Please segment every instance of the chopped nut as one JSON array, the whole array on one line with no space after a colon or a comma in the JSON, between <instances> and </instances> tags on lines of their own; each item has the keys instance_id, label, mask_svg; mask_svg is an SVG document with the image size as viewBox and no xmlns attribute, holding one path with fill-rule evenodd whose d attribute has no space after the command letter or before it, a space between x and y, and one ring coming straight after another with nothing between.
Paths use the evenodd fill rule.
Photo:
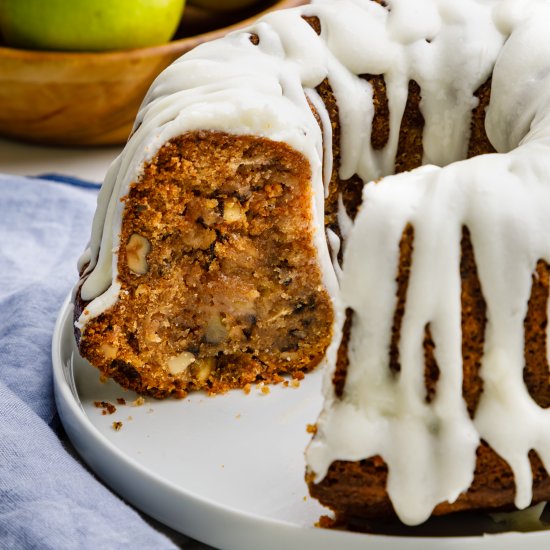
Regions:
<instances>
[{"instance_id":1,"label":"chopped nut","mask_svg":"<svg viewBox=\"0 0 550 550\"><path fill-rule=\"evenodd\" d=\"M100 349L102 353L106 359L113 359L115 358L117 353L117 349L113 346L109 344L105 343L101 343Z\"/></svg>"},{"instance_id":2,"label":"chopped nut","mask_svg":"<svg viewBox=\"0 0 550 550\"><path fill-rule=\"evenodd\" d=\"M219 213L215 210L218 205L218 200L214 199L206 199L203 204L202 213L201 217L203 221L206 226L211 226L219 221Z\"/></svg>"},{"instance_id":3,"label":"chopped nut","mask_svg":"<svg viewBox=\"0 0 550 550\"><path fill-rule=\"evenodd\" d=\"M126 400L124 398L120 397L121 398L117 398L116 400L119 405L126 405Z\"/></svg>"},{"instance_id":4,"label":"chopped nut","mask_svg":"<svg viewBox=\"0 0 550 550\"><path fill-rule=\"evenodd\" d=\"M227 330L223 323L221 318L218 314L210 318L207 325L205 336L207 342L213 344L217 344L223 341L227 336Z\"/></svg>"},{"instance_id":5,"label":"chopped nut","mask_svg":"<svg viewBox=\"0 0 550 550\"><path fill-rule=\"evenodd\" d=\"M134 232L129 239L126 245L127 264L130 270L134 273L140 275L146 274L148 270L147 260L146 258L148 253L150 252L151 246L148 240L142 236Z\"/></svg>"},{"instance_id":6,"label":"chopped nut","mask_svg":"<svg viewBox=\"0 0 550 550\"><path fill-rule=\"evenodd\" d=\"M176 375L181 373L185 371L196 359L194 355L188 351L184 351L178 355L169 359L167 363L168 369L172 374Z\"/></svg>"},{"instance_id":7,"label":"chopped nut","mask_svg":"<svg viewBox=\"0 0 550 550\"><path fill-rule=\"evenodd\" d=\"M215 367L216 363L216 357L205 357L207 358L197 360L196 363L193 367L193 374L199 382L205 382L208 378Z\"/></svg>"},{"instance_id":8,"label":"chopped nut","mask_svg":"<svg viewBox=\"0 0 550 550\"><path fill-rule=\"evenodd\" d=\"M153 331L147 331L145 335L146 341L154 343L158 343L162 341L161 337L155 332Z\"/></svg>"},{"instance_id":9,"label":"chopped nut","mask_svg":"<svg viewBox=\"0 0 550 550\"><path fill-rule=\"evenodd\" d=\"M141 284L136 288L135 292L135 296L137 297L147 293L148 290L146 285L142 284Z\"/></svg>"},{"instance_id":10,"label":"chopped nut","mask_svg":"<svg viewBox=\"0 0 550 550\"><path fill-rule=\"evenodd\" d=\"M112 423L112 428L116 431L120 431L123 425L123 423L119 421L116 421Z\"/></svg>"},{"instance_id":11,"label":"chopped nut","mask_svg":"<svg viewBox=\"0 0 550 550\"><path fill-rule=\"evenodd\" d=\"M246 221L246 217L244 212L239 202L235 199L231 199L224 202L224 208L223 217L225 222L231 223L243 221Z\"/></svg>"}]
</instances>

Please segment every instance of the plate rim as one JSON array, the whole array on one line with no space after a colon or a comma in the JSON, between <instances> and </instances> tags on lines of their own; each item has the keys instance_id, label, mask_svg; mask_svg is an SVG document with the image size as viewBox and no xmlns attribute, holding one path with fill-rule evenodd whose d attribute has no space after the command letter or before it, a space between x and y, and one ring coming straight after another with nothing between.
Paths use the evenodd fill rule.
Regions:
<instances>
[{"instance_id":1,"label":"plate rim","mask_svg":"<svg viewBox=\"0 0 550 550\"><path fill-rule=\"evenodd\" d=\"M300 526L285 521L240 511L218 503L214 500L174 486L159 474L142 465L132 457L126 454L96 428L86 414L75 389L74 394L67 379L63 356L63 342L71 325L73 304L71 291L65 299L58 313L52 337L52 367L55 402L61 421L70 440L80 457L109 489L138 509L165 525L185 535L217 548L241 550L256 549L260 540L263 550L280 550L280 548L302 550L313 545L316 550L332 549L336 545L343 550L358 550L367 547L372 550L390 550L407 546L408 550L438 550L442 548L463 548L467 545L470 550L489 550L494 544L494 548L515 550L520 542L529 543L532 550L547 548L550 541L550 530L522 533L513 531L502 533L453 537L408 537L391 535L369 534ZM163 507L160 511L156 506L143 501L126 484L126 479L149 488L162 488L163 496L182 501L187 520L179 521ZM73 353L79 352L73 342ZM73 377L72 360L69 368ZM108 460L102 464L102 459L106 456ZM211 529L213 525L222 529ZM116 474L122 475L118 481Z\"/></svg>"}]
</instances>

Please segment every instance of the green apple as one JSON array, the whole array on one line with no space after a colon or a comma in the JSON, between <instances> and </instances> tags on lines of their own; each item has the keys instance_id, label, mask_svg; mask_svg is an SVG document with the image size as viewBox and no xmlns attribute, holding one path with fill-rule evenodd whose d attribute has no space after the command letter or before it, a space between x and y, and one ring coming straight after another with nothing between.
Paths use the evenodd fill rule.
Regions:
<instances>
[{"instance_id":1,"label":"green apple","mask_svg":"<svg viewBox=\"0 0 550 550\"><path fill-rule=\"evenodd\" d=\"M179 24L185 0L0 0L0 30L7 45L14 47L29 49L77 51L93 51L136 48L164 43L170 40Z\"/></svg>"},{"instance_id":2,"label":"green apple","mask_svg":"<svg viewBox=\"0 0 550 550\"><path fill-rule=\"evenodd\" d=\"M249 6L255 3L258 3L258 0L189 0L190 4L206 9L217 11L231 11L241 9Z\"/></svg>"}]
</instances>

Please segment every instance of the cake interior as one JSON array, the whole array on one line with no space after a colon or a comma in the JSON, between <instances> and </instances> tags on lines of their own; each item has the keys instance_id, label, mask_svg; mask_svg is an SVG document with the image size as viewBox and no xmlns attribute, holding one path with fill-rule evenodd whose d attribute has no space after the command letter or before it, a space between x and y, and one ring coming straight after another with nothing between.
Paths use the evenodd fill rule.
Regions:
<instances>
[{"instance_id":1,"label":"cake interior","mask_svg":"<svg viewBox=\"0 0 550 550\"><path fill-rule=\"evenodd\" d=\"M330 299L324 289L313 237L309 164L303 156L285 144L250 136L232 136L214 132L190 132L168 142L145 167L141 178L131 186L125 201L117 273L122 287L117 304L87 324L80 351L105 374L126 387L158 397L169 395L182 396L191 388L217 393L258 381L279 382L283 373L301 377L321 360L331 337L332 313Z\"/></svg>"}]
</instances>

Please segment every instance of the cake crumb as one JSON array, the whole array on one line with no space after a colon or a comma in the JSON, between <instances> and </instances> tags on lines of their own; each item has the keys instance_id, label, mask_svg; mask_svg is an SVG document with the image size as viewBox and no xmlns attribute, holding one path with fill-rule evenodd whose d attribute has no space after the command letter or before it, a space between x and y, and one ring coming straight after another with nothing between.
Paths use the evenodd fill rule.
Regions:
<instances>
[{"instance_id":1,"label":"cake crumb","mask_svg":"<svg viewBox=\"0 0 550 550\"><path fill-rule=\"evenodd\" d=\"M304 496L303 499L304 502L308 501L307 500L307 496Z\"/></svg>"},{"instance_id":2,"label":"cake crumb","mask_svg":"<svg viewBox=\"0 0 550 550\"><path fill-rule=\"evenodd\" d=\"M120 431L123 425L123 423L119 421L116 421L112 423L112 428L116 431Z\"/></svg>"},{"instance_id":3,"label":"cake crumb","mask_svg":"<svg viewBox=\"0 0 550 550\"><path fill-rule=\"evenodd\" d=\"M299 388L300 386L300 381L297 379L293 379L290 383L291 387L294 388Z\"/></svg>"},{"instance_id":4,"label":"cake crumb","mask_svg":"<svg viewBox=\"0 0 550 550\"><path fill-rule=\"evenodd\" d=\"M332 518L326 515L324 515L319 518L318 522L315 523L315 527L327 529L331 529L335 528L336 524L336 521Z\"/></svg>"},{"instance_id":5,"label":"cake crumb","mask_svg":"<svg viewBox=\"0 0 550 550\"><path fill-rule=\"evenodd\" d=\"M248 395L250 393L251 389L251 385L252 384L248 383L243 388L244 393Z\"/></svg>"},{"instance_id":6,"label":"cake crumb","mask_svg":"<svg viewBox=\"0 0 550 550\"><path fill-rule=\"evenodd\" d=\"M317 432L317 425L315 424L307 424L306 431L311 434L316 434Z\"/></svg>"},{"instance_id":7,"label":"cake crumb","mask_svg":"<svg viewBox=\"0 0 550 550\"><path fill-rule=\"evenodd\" d=\"M112 414L116 411L116 407L112 404L108 402L104 401L94 401L94 404L96 408L100 408L104 410L102 410L102 415Z\"/></svg>"},{"instance_id":8,"label":"cake crumb","mask_svg":"<svg viewBox=\"0 0 550 550\"><path fill-rule=\"evenodd\" d=\"M237 419L240 419L241 418L241 414L239 413L235 415L236 420Z\"/></svg>"},{"instance_id":9,"label":"cake crumb","mask_svg":"<svg viewBox=\"0 0 550 550\"><path fill-rule=\"evenodd\" d=\"M262 394L267 395L270 393L270 388L267 386L263 386L261 389Z\"/></svg>"},{"instance_id":10,"label":"cake crumb","mask_svg":"<svg viewBox=\"0 0 550 550\"><path fill-rule=\"evenodd\" d=\"M303 380L305 377L305 375L303 371L297 371L292 374L294 380Z\"/></svg>"},{"instance_id":11,"label":"cake crumb","mask_svg":"<svg viewBox=\"0 0 550 550\"><path fill-rule=\"evenodd\" d=\"M108 379L108 377L102 374L100 374L99 379L100 383L104 384L107 383Z\"/></svg>"},{"instance_id":12,"label":"cake crumb","mask_svg":"<svg viewBox=\"0 0 550 550\"><path fill-rule=\"evenodd\" d=\"M133 418L131 415L127 417L128 422L129 421L132 421L133 419Z\"/></svg>"},{"instance_id":13,"label":"cake crumb","mask_svg":"<svg viewBox=\"0 0 550 550\"><path fill-rule=\"evenodd\" d=\"M285 380L283 384L284 387L288 387L289 385L289 381L287 380Z\"/></svg>"},{"instance_id":14,"label":"cake crumb","mask_svg":"<svg viewBox=\"0 0 550 550\"><path fill-rule=\"evenodd\" d=\"M141 406L145 404L145 400L142 396L138 396L132 403L132 406L136 406L137 407Z\"/></svg>"},{"instance_id":15,"label":"cake crumb","mask_svg":"<svg viewBox=\"0 0 550 550\"><path fill-rule=\"evenodd\" d=\"M116 399L117 403L120 405L126 405L126 400L124 398L120 397Z\"/></svg>"}]
</instances>

